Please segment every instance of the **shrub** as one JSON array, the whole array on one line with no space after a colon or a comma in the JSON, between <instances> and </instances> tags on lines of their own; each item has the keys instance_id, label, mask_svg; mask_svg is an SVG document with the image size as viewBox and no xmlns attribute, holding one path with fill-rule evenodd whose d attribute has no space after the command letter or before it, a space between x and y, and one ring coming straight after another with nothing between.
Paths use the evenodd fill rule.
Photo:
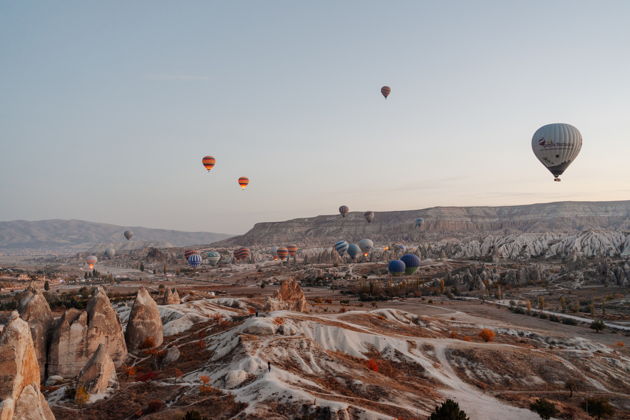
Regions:
<instances>
[{"instance_id":1,"label":"shrub","mask_svg":"<svg viewBox=\"0 0 630 420\"><path fill-rule=\"evenodd\" d=\"M619 347L623 347L625 346L624 342L620 341L619 341L615 343L615 346Z\"/></svg>"},{"instance_id":2,"label":"shrub","mask_svg":"<svg viewBox=\"0 0 630 420\"><path fill-rule=\"evenodd\" d=\"M157 400L153 400L148 403L147 409L146 407L143 411L143 415L154 413L155 413L162 410L163 409L165 405L163 401Z\"/></svg>"},{"instance_id":3,"label":"shrub","mask_svg":"<svg viewBox=\"0 0 630 420\"><path fill-rule=\"evenodd\" d=\"M486 328L483 328L479 334L479 337L483 339L485 342L489 342L493 340L496 334L495 333L495 332L490 329Z\"/></svg>"},{"instance_id":4,"label":"shrub","mask_svg":"<svg viewBox=\"0 0 630 420\"><path fill-rule=\"evenodd\" d=\"M202 417L200 413L198 411L192 410L194 411L190 411L186 412L186 415L181 419L184 420L210 420L206 417Z\"/></svg>"},{"instance_id":5,"label":"shrub","mask_svg":"<svg viewBox=\"0 0 630 420\"><path fill-rule=\"evenodd\" d=\"M562 321L563 324L568 325L573 325L573 326L577 325L577 321L575 319L569 318L563 318Z\"/></svg>"},{"instance_id":6,"label":"shrub","mask_svg":"<svg viewBox=\"0 0 630 420\"><path fill-rule=\"evenodd\" d=\"M431 415L428 420L470 420L464 411L460 409L457 403L451 399L447 399L441 406L436 407L434 411Z\"/></svg>"},{"instance_id":7,"label":"shrub","mask_svg":"<svg viewBox=\"0 0 630 420\"><path fill-rule=\"evenodd\" d=\"M556 406L552 403L543 398L544 399L538 399L533 403L530 404L530 409L535 412L539 415L541 419L546 420L550 419L552 416L556 416L558 413Z\"/></svg>"},{"instance_id":8,"label":"shrub","mask_svg":"<svg viewBox=\"0 0 630 420\"><path fill-rule=\"evenodd\" d=\"M276 317L278 318L274 318L273 322L275 323L273 324L279 325L283 325L284 323L284 319L280 317Z\"/></svg>"},{"instance_id":9,"label":"shrub","mask_svg":"<svg viewBox=\"0 0 630 420\"><path fill-rule=\"evenodd\" d=\"M615 410L610 404L608 400L601 398L591 398L586 400L580 405L590 416L593 416L600 420L603 417L609 417L613 415Z\"/></svg>"},{"instance_id":10,"label":"shrub","mask_svg":"<svg viewBox=\"0 0 630 420\"><path fill-rule=\"evenodd\" d=\"M75 398L75 402L79 405L83 405L86 404L89 400L89 395L86 390L83 386L79 386L76 390L74 400Z\"/></svg>"},{"instance_id":11,"label":"shrub","mask_svg":"<svg viewBox=\"0 0 630 420\"><path fill-rule=\"evenodd\" d=\"M155 347L155 338L153 337L147 337L142 343L140 347L142 349L149 349Z\"/></svg>"},{"instance_id":12,"label":"shrub","mask_svg":"<svg viewBox=\"0 0 630 420\"><path fill-rule=\"evenodd\" d=\"M560 320L557 316L552 314L552 315L549 316L549 320L553 322L560 322Z\"/></svg>"},{"instance_id":13,"label":"shrub","mask_svg":"<svg viewBox=\"0 0 630 420\"><path fill-rule=\"evenodd\" d=\"M605 327L605 325L603 321L601 320L596 320L591 323L590 328L595 330L598 333L604 329Z\"/></svg>"},{"instance_id":14,"label":"shrub","mask_svg":"<svg viewBox=\"0 0 630 420\"><path fill-rule=\"evenodd\" d=\"M378 362L374 359L369 359L366 363L367 368L373 371L377 372L379 371L379 367Z\"/></svg>"},{"instance_id":15,"label":"shrub","mask_svg":"<svg viewBox=\"0 0 630 420\"><path fill-rule=\"evenodd\" d=\"M148 382L153 380L157 378L158 374L157 372L153 371L149 371L139 376L138 375L137 380L143 382Z\"/></svg>"}]
</instances>

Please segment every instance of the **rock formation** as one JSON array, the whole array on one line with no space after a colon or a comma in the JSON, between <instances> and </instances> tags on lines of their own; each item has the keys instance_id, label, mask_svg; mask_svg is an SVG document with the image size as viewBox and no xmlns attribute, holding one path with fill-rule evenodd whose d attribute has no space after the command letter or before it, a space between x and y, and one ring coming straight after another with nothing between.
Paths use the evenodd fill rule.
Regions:
<instances>
[{"instance_id":1,"label":"rock formation","mask_svg":"<svg viewBox=\"0 0 630 420\"><path fill-rule=\"evenodd\" d=\"M80 372L77 379L77 390L81 389L85 391L88 395L103 394L110 388L116 388L118 384L115 366L104 344L100 344L94 354Z\"/></svg>"},{"instance_id":2,"label":"rock formation","mask_svg":"<svg viewBox=\"0 0 630 420\"><path fill-rule=\"evenodd\" d=\"M308 305L303 292L298 282L293 279L289 279L282 282L278 290L273 297L267 298L264 308L267 311L287 310L301 312L308 312Z\"/></svg>"},{"instance_id":3,"label":"rock formation","mask_svg":"<svg viewBox=\"0 0 630 420\"><path fill-rule=\"evenodd\" d=\"M53 324L53 318L50 307L41 291L30 287L22 294L19 302L18 309L21 318L27 322L29 326L39 365L41 378L43 381L46 370L47 350L50 339L50 331Z\"/></svg>"},{"instance_id":4,"label":"rock formation","mask_svg":"<svg viewBox=\"0 0 630 420\"><path fill-rule=\"evenodd\" d=\"M73 377L77 375L98 348L100 344L104 344L105 348L116 366L120 366L127 357L127 350L121 326L117 316L108 298L103 289L99 287L89 302L85 311L80 311L76 309L70 309L64 312L56 324L52 334L51 343L48 358L48 374L53 375L59 375L65 377Z\"/></svg>"},{"instance_id":5,"label":"rock formation","mask_svg":"<svg viewBox=\"0 0 630 420\"><path fill-rule=\"evenodd\" d=\"M163 327L158 307L156 303L144 287L141 287L138 292L129 316L125 336L129 351L135 351L144 348L149 348L156 347L162 344L163 340Z\"/></svg>"},{"instance_id":6,"label":"rock formation","mask_svg":"<svg viewBox=\"0 0 630 420\"><path fill-rule=\"evenodd\" d=\"M9 322L0 336L0 420L54 420L54 416L50 409L46 400L40 391L40 371L35 350L28 323L20 318L18 312L14 311L11 315Z\"/></svg>"},{"instance_id":7,"label":"rock formation","mask_svg":"<svg viewBox=\"0 0 630 420\"><path fill-rule=\"evenodd\" d=\"M166 290L165 294L163 298L163 303L164 305L173 304L180 304L181 302L179 295L176 289L166 288Z\"/></svg>"}]
</instances>

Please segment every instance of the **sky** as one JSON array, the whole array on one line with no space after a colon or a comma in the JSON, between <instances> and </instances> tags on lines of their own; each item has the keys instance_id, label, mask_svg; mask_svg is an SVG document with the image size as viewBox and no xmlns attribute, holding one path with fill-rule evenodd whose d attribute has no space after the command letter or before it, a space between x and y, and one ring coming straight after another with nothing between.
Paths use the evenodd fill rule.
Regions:
<instances>
[{"instance_id":1,"label":"sky","mask_svg":"<svg viewBox=\"0 0 630 420\"><path fill-rule=\"evenodd\" d=\"M239 234L249 230L255 223L335 213L343 203L355 211L409 210L438 206L505 205L571 200L629 200L630 196L630 1L469 1L465 0L405 1L153 1L61 2L0 0L0 220L79 219L124 225ZM582 131L582 151L557 184L531 151L531 138L537 127L554 122L570 123ZM203 155L215 156L218 164L208 174L200 163ZM241 176L250 177L250 188L241 192L236 180ZM393 88L387 101L379 94L382 84Z\"/></svg>"}]
</instances>

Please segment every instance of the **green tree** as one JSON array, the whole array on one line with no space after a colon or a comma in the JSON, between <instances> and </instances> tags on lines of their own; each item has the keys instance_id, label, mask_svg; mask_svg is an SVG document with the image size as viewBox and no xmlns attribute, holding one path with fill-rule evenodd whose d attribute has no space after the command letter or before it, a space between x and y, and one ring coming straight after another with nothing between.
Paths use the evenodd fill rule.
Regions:
<instances>
[{"instance_id":1,"label":"green tree","mask_svg":"<svg viewBox=\"0 0 630 420\"><path fill-rule=\"evenodd\" d=\"M614 409L606 399L600 398L591 398L584 401L581 406L589 415L600 419L604 417L609 417L613 415L615 411Z\"/></svg>"},{"instance_id":2,"label":"green tree","mask_svg":"<svg viewBox=\"0 0 630 420\"><path fill-rule=\"evenodd\" d=\"M460 409L457 403L451 399L447 399L441 406L436 407L434 412L431 415L428 420L470 420L464 411Z\"/></svg>"},{"instance_id":3,"label":"green tree","mask_svg":"<svg viewBox=\"0 0 630 420\"><path fill-rule=\"evenodd\" d=\"M591 323L590 328L595 330L598 333L604 329L605 327L605 325L603 321L601 320L596 320Z\"/></svg>"},{"instance_id":4,"label":"green tree","mask_svg":"<svg viewBox=\"0 0 630 420\"><path fill-rule=\"evenodd\" d=\"M533 403L530 404L530 409L535 412L539 415L541 419L546 420L550 419L553 416L555 416L559 413L555 405L549 401L543 398L544 399L538 399Z\"/></svg>"},{"instance_id":5,"label":"green tree","mask_svg":"<svg viewBox=\"0 0 630 420\"><path fill-rule=\"evenodd\" d=\"M578 390L580 386L580 382L578 380L574 379L570 379L566 381L564 386L566 390L570 391L570 395L569 398L572 398L574 391Z\"/></svg>"},{"instance_id":6,"label":"green tree","mask_svg":"<svg viewBox=\"0 0 630 420\"><path fill-rule=\"evenodd\" d=\"M143 263L141 261L140 266L140 271L144 272L145 268Z\"/></svg>"},{"instance_id":7,"label":"green tree","mask_svg":"<svg viewBox=\"0 0 630 420\"><path fill-rule=\"evenodd\" d=\"M49 291L50 289L50 285L48 280L46 280L44 284L44 289L45 291Z\"/></svg>"}]
</instances>

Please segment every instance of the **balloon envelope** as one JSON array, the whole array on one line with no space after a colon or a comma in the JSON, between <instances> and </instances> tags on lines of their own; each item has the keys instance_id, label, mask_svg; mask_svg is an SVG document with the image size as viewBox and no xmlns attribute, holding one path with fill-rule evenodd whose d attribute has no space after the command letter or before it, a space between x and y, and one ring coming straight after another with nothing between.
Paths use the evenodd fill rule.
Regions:
<instances>
[{"instance_id":1,"label":"balloon envelope","mask_svg":"<svg viewBox=\"0 0 630 420\"><path fill-rule=\"evenodd\" d=\"M96 256L92 255L86 258L86 263L87 263L89 268L92 269L97 262L98 260Z\"/></svg>"},{"instance_id":2,"label":"balloon envelope","mask_svg":"<svg viewBox=\"0 0 630 420\"><path fill-rule=\"evenodd\" d=\"M400 258L400 260L406 265L405 274L412 274L417 270L421 263L421 261L419 257L413 254L407 254Z\"/></svg>"},{"instance_id":3,"label":"balloon envelope","mask_svg":"<svg viewBox=\"0 0 630 420\"><path fill-rule=\"evenodd\" d=\"M202 257L198 254L191 254L187 259L189 265L193 267L198 267L202 262Z\"/></svg>"},{"instance_id":4,"label":"balloon envelope","mask_svg":"<svg viewBox=\"0 0 630 420\"><path fill-rule=\"evenodd\" d=\"M199 252L196 250L189 250L191 249L184 251L184 256L187 261L189 257L194 254L198 254Z\"/></svg>"},{"instance_id":5,"label":"balloon envelope","mask_svg":"<svg viewBox=\"0 0 630 420\"><path fill-rule=\"evenodd\" d=\"M289 253L288 249L285 247L279 247L277 250L277 256L282 260L286 259Z\"/></svg>"},{"instance_id":6,"label":"balloon envelope","mask_svg":"<svg viewBox=\"0 0 630 420\"><path fill-rule=\"evenodd\" d=\"M209 264L213 266L217 265L221 258L221 256L218 252L212 251L210 251L205 254Z\"/></svg>"},{"instance_id":7,"label":"balloon envelope","mask_svg":"<svg viewBox=\"0 0 630 420\"><path fill-rule=\"evenodd\" d=\"M360 248L363 253L368 253L373 249L374 245L373 241L369 239L363 239L358 242L359 249Z\"/></svg>"},{"instance_id":8,"label":"balloon envelope","mask_svg":"<svg viewBox=\"0 0 630 420\"><path fill-rule=\"evenodd\" d=\"M420 228L422 225L424 221L425 220L421 217L419 217L415 219L415 227Z\"/></svg>"},{"instance_id":9,"label":"balloon envelope","mask_svg":"<svg viewBox=\"0 0 630 420\"><path fill-rule=\"evenodd\" d=\"M406 268L405 264L403 261L399 260L393 260L388 263L388 270L390 274L395 275L400 275L404 273Z\"/></svg>"},{"instance_id":10,"label":"balloon envelope","mask_svg":"<svg viewBox=\"0 0 630 420\"><path fill-rule=\"evenodd\" d=\"M215 166L216 161L214 157L210 156L206 156L202 159L202 163L208 172L209 171Z\"/></svg>"},{"instance_id":11,"label":"balloon envelope","mask_svg":"<svg viewBox=\"0 0 630 420\"><path fill-rule=\"evenodd\" d=\"M295 245L291 245L287 246L287 251L288 249L289 256L294 257L296 256L298 249L299 248Z\"/></svg>"},{"instance_id":12,"label":"balloon envelope","mask_svg":"<svg viewBox=\"0 0 630 420\"><path fill-rule=\"evenodd\" d=\"M364 213L364 216L367 222L370 223L374 220L375 215L373 211L368 211Z\"/></svg>"},{"instance_id":13,"label":"balloon envelope","mask_svg":"<svg viewBox=\"0 0 630 420\"><path fill-rule=\"evenodd\" d=\"M356 244L350 244L348 247L347 252L349 256L353 259L355 259L361 252L361 251L360 247Z\"/></svg>"},{"instance_id":14,"label":"balloon envelope","mask_svg":"<svg viewBox=\"0 0 630 420\"><path fill-rule=\"evenodd\" d=\"M250 250L248 248L242 247L244 248L240 248L234 251L234 256L236 259L237 260L243 260L249 258L250 254Z\"/></svg>"},{"instance_id":15,"label":"balloon envelope","mask_svg":"<svg viewBox=\"0 0 630 420\"><path fill-rule=\"evenodd\" d=\"M345 205L343 205L339 207L339 212L342 216L343 218L349 211L349 207Z\"/></svg>"},{"instance_id":16,"label":"balloon envelope","mask_svg":"<svg viewBox=\"0 0 630 420\"><path fill-rule=\"evenodd\" d=\"M348 250L349 244L348 242L344 240L339 240L341 241L336 242L334 246L335 250L337 251L340 256L343 256L346 251Z\"/></svg>"},{"instance_id":17,"label":"balloon envelope","mask_svg":"<svg viewBox=\"0 0 630 420\"><path fill-rule=\"evenodd\" d=\"M249 179L246 177L241 177L238 179L238 183L243 190L246 189L249 183Z\"/></svg>"},{"instance_id":18,"label":"balloon envelope","mask_svg":"<svg viewBox=\"0 0 630 420\"><path fill-rule=\"evenodd\" d=\"M559 181L559 178L578 155L582 146L582 137L578 129L571 125L560 123L555 123L546 125L538 129L534 134L532 138L532 149L535 155L539 160L554 176L554 180Z\"/></svg>"},{"instance_id":19,"label":"balloon envelope","mask_svg":"<svg viewBox=\"0 0 630 420\"><path fill-rule=\"evenodd\" d=\"M387 98L391 92L391 88L388 86L384 86L381 88L381 92L384 97Z\"/></svg>"},{"instance_id":20,"label":"balloon envelope","mask_svg":"<svg viewBox=\"0 0 630 420\"><path fill-rule=\"evenodd\" d=\"M128 230L124 232L124 237L128 240L130 240L133 236L133 232L130 230Z\"/></svg>"},{"instance_id":21,"label":"balloon envelope","mask_svg":"<svg viewBox=\"0 0 630 420\"><path fill-rule=\"evenodd\" d=\"M105 255L109 258L113 258L114 257L116 252L114 248L107 248L105 251Z\"/></svg>"}]
</instances>

